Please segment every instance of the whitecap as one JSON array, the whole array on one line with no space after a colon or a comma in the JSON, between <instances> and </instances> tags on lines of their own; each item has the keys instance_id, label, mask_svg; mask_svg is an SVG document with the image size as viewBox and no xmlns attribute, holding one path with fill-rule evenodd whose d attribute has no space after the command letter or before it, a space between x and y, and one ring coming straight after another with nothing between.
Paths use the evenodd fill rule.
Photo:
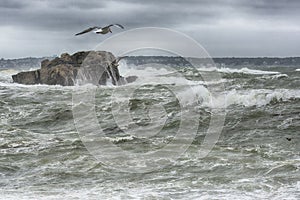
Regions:
<instances>
[{"instance_id":1,"label":"whitecap","mask_svg":"<svg viewBox=\"0 0 300 200\"><path fill-rule=\"evenodd\" d=\"M204 107L215 108L222 108L227 107L231 105L241 105L247 107L254 106L258 106L258 107L267 105L274 101L287 101L293 99L300 99L300 90L284 89L276 89L272 90L266 89L259 89L237 90L235 89L227 91L221 92L219 94L213 95L211 93L208 89L203 86L195 86L180 92L179 95L180 100L186 105L194 105L199 104Z\"/></svg>"},{"instance_id":2,"label":"whitecap","mask_svg":"<svg viewBox=\"0 0 300 200\"><path fill-rule=\"evenodd\" d=\"M200 68L197 70L202 71L209 71L207 72L214 71L224 73L239 73L248 74L257 75L276 74L280 74L280 72L272 71L254 70L256 69L243 68L239 69L227 68L223 67L223 68L212 67L210 68Z\"/></svg>"}]
</instances>

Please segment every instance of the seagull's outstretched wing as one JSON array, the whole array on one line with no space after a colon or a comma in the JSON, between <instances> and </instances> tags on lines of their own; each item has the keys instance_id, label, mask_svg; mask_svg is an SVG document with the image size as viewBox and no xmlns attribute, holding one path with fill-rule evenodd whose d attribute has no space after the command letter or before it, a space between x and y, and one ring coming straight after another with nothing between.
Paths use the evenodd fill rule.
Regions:
<instances>
[{"instance_id":1,"label":"seagull's outstretched wing","mask_svg":"<svg viewBox=\"0 0 300 200\"><path fill-rule=\"evenodd\" d=\"M124 29L124 27L122 25L118 24L111 24L107 27L115 26L119 28Z\"/></svg>"},{"instance_id":2,"label":"seagull's outstretched wing","mask_svg":"<svg viewBox=\"0 0 300 200\"><path fill-rule=\"evenodd\" d=\"M75 34L75 36L76 36L87 33L100 27L94 26L96 27L91 27L79 33Z\"/></svg>"}]
</instances>

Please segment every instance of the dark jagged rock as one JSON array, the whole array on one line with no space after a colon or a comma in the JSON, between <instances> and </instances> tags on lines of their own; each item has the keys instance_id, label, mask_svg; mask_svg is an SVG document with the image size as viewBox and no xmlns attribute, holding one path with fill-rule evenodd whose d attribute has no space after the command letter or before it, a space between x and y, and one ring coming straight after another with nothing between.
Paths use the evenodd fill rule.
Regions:
<instances>
[{"instance_id":1,"label":"dark jagged rock","mask_svg":"<svg viewBox=\"0 0 300 200\"><path fill-rule=\"evenodd\" d=\"M138 77L129 77L125 78L119 75L118 64L116 60L112 53L103 51L82 51L71 55L64 53L59 57L57 57L50 61L48 59L41 61L41 69L36 70L34 71L22 72L12 76L14 82L24 84L40 84L57 85L70 86L75 85L75 81L83 83L88 83L105 85L110 78L114 85L120 85L128 82L132 82Z\"/></svg>"},{"instance_id":2,"label":"dark jagged rock","mask_svg":"<svg viewBox=\"0 0 300 200\"><path fill-rule=\"evenodd\" d=\"M40 71L38 70L34 71L24 72L21 72L16 75L11 76L13 77L14 82L20 83L28 85L35 84L39 83Z\"/></svg>"}]
</instances>

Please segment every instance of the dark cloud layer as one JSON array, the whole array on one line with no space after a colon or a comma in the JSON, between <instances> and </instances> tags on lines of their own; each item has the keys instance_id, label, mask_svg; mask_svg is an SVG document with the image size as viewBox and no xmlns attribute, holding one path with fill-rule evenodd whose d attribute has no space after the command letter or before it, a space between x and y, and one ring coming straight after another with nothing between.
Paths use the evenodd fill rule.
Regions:
<instances>
[{"instance_id":1,"label":"dark cloud layer","mask_svg":"<svg viewBox=\"0 0 300 200\"><path fill-rule=\"evenodd\" d=\"M128 29L151 26L171 28L189 35L205 46L213 56L286 56L290 54L298 55L300 51L300 47L292 46L299 42L300 30L299 22L300 18L300 1L296 0L191 0L184 1L180 0L153 0L149 1L131 0L119 0L107 1L91 0L87 1L77 0L0 0L0 40L1 44L0 57L36 56L56 54L66 51L73 52L77 50L92 48L94 43L104 39L108 36L100 37L93 35L88 35L80 38L74 37L74 33L92 25L104 25L112 23L121 23ZM20 49L19 45L26 47L27 51Z\"/></svg>"}]
</instances>

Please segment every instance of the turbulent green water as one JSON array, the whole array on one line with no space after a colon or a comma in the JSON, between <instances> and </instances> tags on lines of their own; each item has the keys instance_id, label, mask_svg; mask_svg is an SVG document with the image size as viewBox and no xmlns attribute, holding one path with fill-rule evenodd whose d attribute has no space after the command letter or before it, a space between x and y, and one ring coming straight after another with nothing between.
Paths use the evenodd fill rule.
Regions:
<instances>
[{"instance_id":1,"label":"turbulent green water","mask_svg":"<svg viewBox=\"0 0 300 200\"><path fill-rule=\"evenodd\" d=\"M199 74L183 69L179 69L181 76L176 73L155 68L137 69L126 68L127 72L141 77L136 83L118 87L110 86L97 87L93 86L80 86L68 87L39 85L27 86L12 83L10 76L18 71L10 69L0 70L0 199L172 199L300 199L300 193L300 88L300 70L287 66L278 68L242 69L200 69ZM211 125L213 108L226 106L226 115L222 131L216 143L207 156L201 158L199 152L207 131ZM180 131L184 132L183 136L177 140L173 147L180 147L181 143L186 143L188 148L175 153L167 152L171 157L178 153L177 158L168 160L163 153L150 163L146 163L138 159L134 161L134 155L142 155L163 149L174 140ZM101 160L101 149L105 150L105 144L111 144L120 151L132 156L132 160L121 156L116 160ZM221 79L204 82L202 77L214 73L220 75ZM211 104L210 91L213 87L223 98L216 98ZM93 133L93 142L80 131L83 126ZM86 115L77 112L96 114L97 127ZM93 98L95 107L91 106L84 100ZM196 124L197 130L192 134L192 129ZM145 172L136 173L141 167ZM74 106L74 98L80 100ZM112 150L112 157L117 155ZM186 130L180 130L183 125Z\"/></svg>"}]
</instances>

